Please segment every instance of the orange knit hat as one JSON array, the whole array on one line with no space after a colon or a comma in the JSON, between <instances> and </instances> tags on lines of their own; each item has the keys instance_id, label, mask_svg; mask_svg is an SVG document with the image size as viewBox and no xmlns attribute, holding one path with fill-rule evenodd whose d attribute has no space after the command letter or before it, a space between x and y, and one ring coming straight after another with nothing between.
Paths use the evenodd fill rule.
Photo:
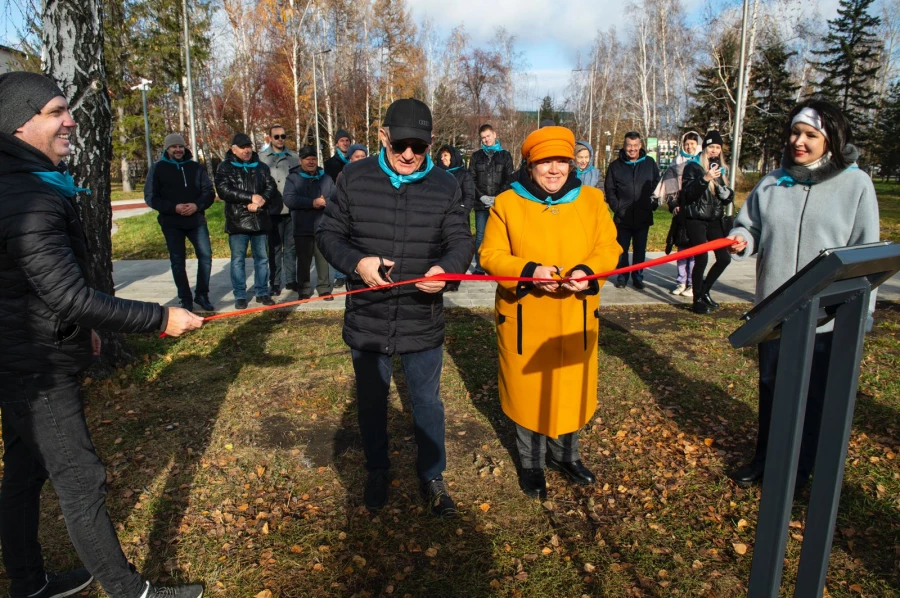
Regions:
<instances>
[{"instance_id":1,"label":"orange knit hat","mask_svg":"<svg viewBox=\"0 0 900 598\"><path fill-rule=\"evenodd\" d=\"M532 132L524 141L521 148L522 154L529 164L546 158L557 157L574 159L575 136L572 131L565 127L557 126L547 126Z\"/></svg>"}]
</instances>

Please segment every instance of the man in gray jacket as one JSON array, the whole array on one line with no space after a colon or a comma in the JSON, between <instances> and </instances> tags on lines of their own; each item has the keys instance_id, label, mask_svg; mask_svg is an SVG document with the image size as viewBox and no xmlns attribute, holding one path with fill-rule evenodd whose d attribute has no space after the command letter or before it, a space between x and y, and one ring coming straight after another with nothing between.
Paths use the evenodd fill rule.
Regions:
<instances>
[{"instance_id":1,"label":"man in gray jacket","mask_svg":"<svg viewBox=\"0 0 900 598\"><path fill-rule=\"evenodd\" d=\"M268 234L271 292L271 296L279 296L282 288L297 291L297 263L291 216L288 207L283 204L277 213L271 213L272 227ZM291 169L299 165L298 155L285 146L286 132L283 126L275 124L270 129L271 145L260 153L260 160L268 166L275 181L279 194L283 194L286 180Z\"/></svg>"}]
</instances>

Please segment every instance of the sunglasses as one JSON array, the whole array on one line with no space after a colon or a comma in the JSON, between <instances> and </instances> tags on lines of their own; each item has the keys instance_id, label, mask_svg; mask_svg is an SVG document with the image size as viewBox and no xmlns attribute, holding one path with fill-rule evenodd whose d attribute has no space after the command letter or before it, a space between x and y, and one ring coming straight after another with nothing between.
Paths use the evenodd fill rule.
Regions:
<instances>
[{"instance_id":1,"label":"sunglasses","mask_svg":"<svg viewBox=\"0 0 900 598\"><path fill-rule=\"evenodd\" d=\"M283 140L287 138L287 136L286 134L283 134L279 135L273 135L272 138L276 140Z\"/></svg>"},{"instance_id":2,"label":"sunglasses","mask_svg":"<svg viewBox=\"0 0 900 598\"><path fill-rule=\"evenodd\" d=\"M390 143L392 151L397 154L401 154L405 152L407 148L411 148L414 153L418 155L421 155L426 153L428 146L425 142L412 140L400 140L396 141L391 141Z\"/></svg>"}]
</instances>

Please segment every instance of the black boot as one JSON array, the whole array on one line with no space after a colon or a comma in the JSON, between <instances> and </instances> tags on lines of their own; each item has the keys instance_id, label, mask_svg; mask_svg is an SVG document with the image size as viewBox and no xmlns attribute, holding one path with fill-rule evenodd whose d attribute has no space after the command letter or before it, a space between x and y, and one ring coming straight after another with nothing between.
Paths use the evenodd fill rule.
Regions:
<instances>
[{"instance_id":1,"label":"black boot","mask_svg":"<svg viewBox=\"0 0 900 598\"><path fill-rule=\"evenodd\" d=\"M549 455L547 457L547 466L548 468L562 473L567 476L569 480L583 486L593 485L596 481L594 474L587 469L580 460L569 462L563 462L557 461Z\"/></svg>"},{"instance_id":2,"label":"black boot","mask_svg":"<svg viewBox=\"0 0 900 598\"><path fill-rule=\"evenodd\" d=\"M753 461L734 470L728 474L728 477L734 481L739 487L746 488L759 483L762 481L765 469L765 462L761 460L755 459Z\"/></svg>"},{"instance_id":3,"label":"black boot","mask_svg":"<svg viewBox=\"0 0 900 598\"><path fill-rule=\"evenodd\" d=\"M711 297L708 290L706 290L701 297L704 302L710 306L713 310L717 310L720 306L718 302L714 301Z\"/></svg>"},{"instance_id":4,"label":"black boot","mask_svg":"<svg viewBox=\"0 0 900 598\"><path fill-rule=\"evenodd\" d=\"M702 296L697 296L695 295L693 299L692 311L697 314L707 315L712 313L713 308L703 300Z\"/></svg>"},{"instance_id":5,"label":"black boot","mask_svg":"<svg viewBox=\"0 0 900 598\"><path fill-rule=\"evenodd\" d=\"M546 480L543 468L523 468L519 475L519 483L520 487L525 494L532 498L536 498L545 499L547 495L547 491Z\"/></svg>"}]
</instances>

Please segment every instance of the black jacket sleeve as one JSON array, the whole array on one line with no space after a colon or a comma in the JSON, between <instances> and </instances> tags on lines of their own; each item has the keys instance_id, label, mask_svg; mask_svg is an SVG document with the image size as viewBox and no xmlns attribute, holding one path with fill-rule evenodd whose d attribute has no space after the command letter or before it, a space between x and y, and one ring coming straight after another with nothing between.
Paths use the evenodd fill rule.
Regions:
<instances>
[{"instance_id":1,"label":"black jacket sleeve","mask_svg":"<svg viewBox=\"0 0 900 598\"><path fill-rule=\"evenodd\" d=\"M694 162L689 162L685 168L682 177L682 187L679 196L679 205L684 206L689 205L699 200L706 191L708 187L708 183L704 178L705 174L702 167L698 164Z\"/></svg>"},{"instance_id":2,"label":"black jacket sleeve","mask_svg":"<svg viewBox=\"0 0 900 598\"><path fill-rule=\"evenodd\" d=\"M316 244L328 263L342 272L349 274L355 272L357 264L367 255L355 247L350 239L351 233L351 221L348 196L346 188L347 176L340 176L338 182L337 189L333 201L329 202L318 226L315 237Z\"/></svg>"},{"instance_id":3,"label":"black jacket sleeve","mask_svg":"<svg viewBox=\"0 0 900 598\"><path fill-rule=\"evenodd\" d=\"M66 214L54 198L36 194L27 212L23 214L17 235L8 237L7 249L16 266L24 272L32 289L61 321L86 328L122 332L148 332L160 330L164 322L165 309L159 304L128 300L111 296L89 288L74 253L66 227Z\"/></svg>"},{"instance_id":4,"label":"black jacket sleeve","mask_svg":"<svg viewBox=\"0 0 900 598\"><path fill-rule=\"evenodd\" d=\"M474 207L478 198L473 175L467 170L465 170L461 179L462 203L467 215Z\"/></svg>"},{"instance_id":5,"label":"black jacket sleeve","mask_svg":"<svg viewBox=\"0 0 900 598\"><path fill-rule=\"evenodd\" d=\"M308 192L308 185L303 185L304 181L298 173L292 173L286 179L283 197L284 203L290 210L308 209L312 209L312 203L314 198L307 196Z\"/></svg>"},{"instance_id":6,"label":"black jacket sleeve","mask_svg":"<svg viewBox=\"0 0 900 598\"><path fill-rule=\"evenodd\" d=\"M475 251L474 239L470 231L468 215L458 208L462 201L462 192L457 184L453 199L445 206L441 232L441 257L437 264L447 273L465 273L468 268Z\"/></svg>"},{"instance_id":7,"label":"black jacket sleeve","mask_svg":"<svg viewBox=\"0 0 900 598\"><path fill-rule=\"evenodd\" d=\"M158 163L155 163L151 168L147 178L144 189L145 202L152 208L162 214L174 216L178 215L175 209L176 204L162 196L161 191L161 186L159 182L159 176Z\"/></svg>"},{"instance_id":8,"label":"black jacket sleeve","mask_svg":"<svg viewBox=\"0 0 900 598\"><path fill-rule=\"evenodd\" d=\"M615 161L608 166L604 184L605 196L608 206L614 213L618 213L618 196L617 192L614 168Z\"/></svg>"},{"instance_id":9,"label":"black jacket sleeve","mask_svg":"<svg viewBox=\"0 0 900 598\"><path fill-rule=\"evenodd\" d=\"M196 185L200 190L200 194L196 202L198 207L198 211L203 212L210 208L214 204L215 198L215 192L212 182L209 177L205 165L198 164Z\"/></svg>"},{"instance_id":10,"label":"black jacket sleeve","mask_svg":"<svg viewBox=\"0 0 900 598\"><path fill-rule=\"evenodd\" d=\"M252 202L252 193L240 188L235 184L234 179L238 174L232 171L236 170L226 162L222 162L216 172L215 181L216 192L221 199L227 203L231 203L247 205Z\"/></svg>"}]
</instances>

